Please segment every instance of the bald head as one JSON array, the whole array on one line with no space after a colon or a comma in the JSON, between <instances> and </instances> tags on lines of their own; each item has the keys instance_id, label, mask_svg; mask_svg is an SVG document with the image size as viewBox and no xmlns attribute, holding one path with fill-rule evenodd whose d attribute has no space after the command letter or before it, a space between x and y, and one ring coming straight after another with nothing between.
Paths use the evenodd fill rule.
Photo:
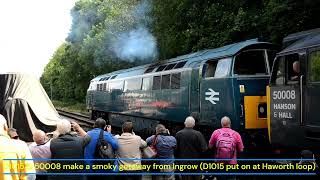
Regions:
<instances>
[{"instance_id":1,"label":"bald head","mask_svg":"<svg viewBox=\"0 0 320 180\"><path fill-rule=\"evenodd\" d=\"M38 145L44 144L46 141L46 136L45 132L42 132L44 131L37 129L39 130L34 131L33 134L33 138L34 142Z\"/></svg>"},{"instance_id":2,"label":"bald head","mask_svg":"<svg viewBox=\"0 0 320 180\"><path fill-rule=\"evenodd\" d=\"M231 121L229 117L225 116L221 119L221 126L225 128L230 128L231 126Z\"/></svg>"},{"instance_id":3,"label":"bald head","mask_svg":"<svg viewBox=\"0 0 320 180\"><path fill-rule=\"evenodd\" d=\"M0 133L6 134L8 129L7 122L3 115L0 114Z\"/></svg>"}]
</instances>

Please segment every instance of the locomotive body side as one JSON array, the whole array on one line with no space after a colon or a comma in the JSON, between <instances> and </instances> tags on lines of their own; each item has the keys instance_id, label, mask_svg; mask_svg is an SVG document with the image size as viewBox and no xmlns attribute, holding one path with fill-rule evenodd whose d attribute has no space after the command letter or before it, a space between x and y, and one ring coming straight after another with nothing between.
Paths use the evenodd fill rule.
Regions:
<instances>
[{"instance_id":1,"label":"locomotive body side","mask_svg":"<svg viewBox=\"0 0 320 180\"><path fill-rule=\"evenodd\" d=\"M101 117L109 120L113 126L120 127L123 122L127 120L134 121L135 131L140 131L147 136L153 133L155 127L159 122L167 125L173 133L184 127L183 123L186 117L193 113L197 120L197 126L208 139L213 130L220 127L220 119L224 116L229 116L232 120L232 127L244 134L263 131L266 136L266 94L265 87L267 87L274 51L278 48L272 44L255 40L249 40L210 50L205 50L157 63L114 72L96 77L91 81L87 96L87 106L92 112L92 120ZM259 109L264 112L259 113Z\"/></svg>"}]
</instances>

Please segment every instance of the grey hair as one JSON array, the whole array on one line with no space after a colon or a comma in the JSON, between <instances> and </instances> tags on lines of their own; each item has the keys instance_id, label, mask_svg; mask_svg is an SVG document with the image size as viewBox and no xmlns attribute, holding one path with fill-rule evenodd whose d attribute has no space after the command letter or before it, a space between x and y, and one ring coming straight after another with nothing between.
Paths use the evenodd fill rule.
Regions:
<instances>
[{"instance_id":1,"label":"grey hair","mask_svg":"<svg viewBox=\"0 0 320 180\"><path fill-rule=\"evenodd\" d=\"M295 63L292 64L293 67L292 67L295 73L299 73L300 71L300 62L297 60L293 62Z\"/></svg>"},{"instance_id":2,"label":"grey hair","mask_svg":"<svg viewBox=\"0 0 320 180\"><path fill-rule=\"evenodd\" d=\"M231 125L231 121L229 117L225 116L223 118L222 116L221 122L221 126L224 127L229 127L230 129Z\"/></svg>"},{"instance_id":3,"label":"grey hair","mask_svg":"<svg viewBox=\"0 0 320 180\"><path fill-rule=\"evenodd\" d=\"M63 119L57 122L57 132L60 134L58 135L62 134L66 134L70 132L71 130L71 124L68 120L64 119Z\"/></svg>"},{"instance_id":4,"label":"grey hair","mask_svg":"<svg viewBox=\"0 0 320 180\"><path fill-rule=\"evenodd\" d=\"M162 124L158 124L156 127L156 134L162 133L166 133L166 129L164 125Z\"/></svg>"},{"instance_id":5,"label":"grey hair","mask_svg":"<svg viewBox=\"0 0 320 180\"><path fill-rule=\"evenodd\" d=\"M185 123L185 127L193 128L195 125L195 120L192 116L188 116L185 120L184 125Z\"/></svg>"}]
</instances>

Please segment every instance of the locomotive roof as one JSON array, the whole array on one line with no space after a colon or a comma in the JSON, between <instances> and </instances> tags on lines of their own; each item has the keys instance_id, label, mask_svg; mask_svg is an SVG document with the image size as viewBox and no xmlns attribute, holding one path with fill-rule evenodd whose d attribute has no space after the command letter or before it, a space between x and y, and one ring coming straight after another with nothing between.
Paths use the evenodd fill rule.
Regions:
<instances>
[{"instance_id":1,"label":"locomotive roof","mask_svg":"<svg viewBox=\"0 0 320 180\"><path fill-rule=\"evenodd\" d=\"M294 42L280 52L279 51L278 55L282 55L286 54L299 50L306 48L309 48L314 46L319 45L320 39L320 28L316 29L315 29L292 34L284 38L284 43L292 42Z\"/></svg>"},{"instance_id":2,"label":"locomotive roof","mask_svg":"<svg viewBox=\"0 0 320 180\"><path fill-rule=\"evenodd\" d=\"M226 57L234 56L236 54L240 51L250 46L259 45L273 45L270 43L266 42L262 42L257 39L251 39L249 40L248 40L232 44L217 48L204 50L188 54L179 56L171 59L160 61L153 63L135 67L127 69L120 70L98 76L93 79L95 81L103 79L101 78L105 78L109 77L111 79L112 76L117 76L112 78L120 78L133 76L138 75L146 74L145 71L150 67L158 67L162 65L182 62L186 61L186 63L183 68L190 67L196 62L204 60L221 58Z\"/></svg>"}]
</instances>

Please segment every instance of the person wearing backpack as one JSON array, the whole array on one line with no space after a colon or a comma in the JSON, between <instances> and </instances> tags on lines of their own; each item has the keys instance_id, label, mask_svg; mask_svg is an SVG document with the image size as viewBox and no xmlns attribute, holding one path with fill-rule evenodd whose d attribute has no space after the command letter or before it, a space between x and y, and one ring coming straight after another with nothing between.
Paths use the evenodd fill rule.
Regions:
<instances>
[{"instance_id":1,"label":"person wearing backpack","mask_svg":"<svg viewBox=\"0 0 320 180\"><path fill-rule=\"evenodd\" d=\"M214 149L214 153L215 151L214 157L217 159L229 159L231 160L226 160L220 161L227 164L237 164L236 158L238 153L242 152L244 148L243 143L241 137L239 133L231 129L231 121L229 117L225 116L221 119L221 124L222 128L218 129L213 132L209 141L209 149L215 148Z\"/></svg>"},{"instance_id":2,"label":"person wearing backpack","mask_svg":"<svg viewBox=\"0 0 320 180\"><path fill-rule=\"evenodd\" d=\"M85 134L91 138L91 141L85 146L84 153L84 159L87 159L85 164L89 164L91 167L93 163L97 164L97 163L101 164L102 163L108 164L109 163L113 165L114 161L105 161L101 162L95 161L91 161L88 159L105 159L110 157L104 157L99 152L100 147L98 146L102 143L105 143L107 146L107 148L112 148L113 153L114 152L119 148L118 143L116 139L112 136L111 131L111 125L106 125L106 121L102 118L98 118L95 122L93 126L93 129L89 131ZM80 135L80 136L85 133L84 131L79 125L75 124L73 127ZM96 175L98 176L88 176L88 179L106 179L107 176L102 176ZM108 176L108 179L112 179L114 177ZM101 170L97 172L106 172ZM107 131L104 130L106 129Z\"/></svg>"},{"instance_id":3,"label":"person wearing backpack","mask_svg":"<svg viewBox=\"0 0 320 180\"><path fill-rule=\"evenodd\" d=\"M156 127L156 134L151 136L146 139L147 144L150 146L150 145L154 145L157 153L156 159L164 159L157 162L157 163L161 165L173 165L174 163L174 152L177 143L175 137L170 135L169 130L162 124L158 124ZM173 173L171 174L170 174L155 176L154 180L175 180L173 166L172 168L164 169L160 169L159 172L169 173Z\"/></svg>"}]
</instances>

